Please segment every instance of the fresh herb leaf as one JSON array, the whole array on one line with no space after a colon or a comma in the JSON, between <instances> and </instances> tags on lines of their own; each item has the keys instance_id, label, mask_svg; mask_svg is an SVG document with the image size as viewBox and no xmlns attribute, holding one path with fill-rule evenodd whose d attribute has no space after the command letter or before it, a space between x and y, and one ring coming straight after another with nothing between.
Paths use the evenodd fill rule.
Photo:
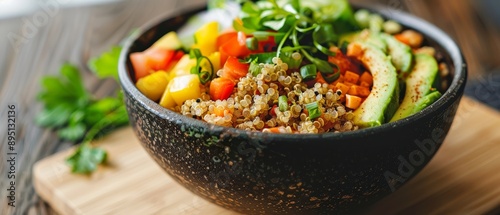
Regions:
<instances>
[{"instance_id":1,"label":"fresh herb leaf","mask_svg":"<svg viewBox=\"0 0 500 215\"><path fill-rule=\"evenodd\" d=\"M39 125L47 127L56 127L61 126L67 123L73 110L73 107L71 107L66 104L63 103L51 109L45 109L38 115L37 116L36 121Z\"/></svg>"},{"instance_id":2,"label":"fresh herb leaf","mask_svg":"<svg viewBox=\"0 0 500 215\"><path fill-rule=\"evenodd\" d=\"M274 57L276 57L276 52L265 52L267 53L250 54L248 58L248 62L256 61L256 63L262 63L271 64Z\"/></svg>"},{"instance_id":3,"label":"fresh herb leaf","mask_svg":"<svg viewBox=\"0 0 500 215\"><path fill-rule=\"evenodd\" d=\"M335 2L314 0L309 1L289 0L267 0L269 1L246 2L243 6L241 20L235 21L235 27L244 28L245 32L251 32L258 39L264 36L270 36L259 32L275 31L271 33L282 33L279 35L272 35L277 43L277 47L276 56L286 56L284 53L297 51L301 53L305 60L315 65L321 73L333 79L338 76L334 70L337 66L326 61L326 56L334 56L334 53L329 50L329 46L337 43L340 34L356 30L358 27L354 21L354 16L347 0L339 0ZM259 56L259 63L269 59Z\"/></svg>"},{"instance_id":4,"label":"fresh herb leaf","mask_svg":"<svg viewBox=\"0 0 500 215\"><path fill-rule=\"evenodd\" d=\"M258 57L255 57L251 62L249 67L249 71L254 77L261 73L262 68L260 66L258 62Z\"/></svg>"},{"instance_id":5,"label":"fresh herb leaf","mask_svg":"<svg viewBox=\"0 0 500 215\"><path fill-rule=\"evenodd\" d=\"M259 7L255 4L252 2L248 1L244 3L241 9L244 12L248 14L258 14L260 11Z\"/></svg>"},{"instance_id":6,"label":"fresh herb leaf","mask_svg":"<svg viewBox=\"0 0 500 215\"><path fill-rule=\"evenodd\" d=\"M79 71L77 67L70 64L62 64L59 76L47 76L41 79L42 89L38 97L39 101L43 103L44 107L42 111L36 118L37 124L45 127L54 129L60 138L78 143L83 142L71 156L66 161L71 167L73 173L89 173L95 170L97 166L105 161L106 156L106 152L102 149L91 147L90 142L102 135L106 134L124 125L128 124L128 117L121 93L114 97L108 97L100 99L95 99L90 92L86 90ZM117 67L119 55L121 47L113 47L111 50L96 58L93 58L88 64L95 74L101 78L112 77L117 81L118 73Z\"/></svg>"},{"instance_id":7,"label":"fresh herb leaf","mask_svg":"<svg viewBox=\"0 0 500 215\"><path fill-rule=\"evenodd\" d=\"M81 144L77 149L74 154L67 158L66 161L70 167L72 172L74 173L87 174L91 173L96 170L97 166L105 162L107 157L107 153L103 149L99 148L92 147L88 142Z\"/></svg>"},{"instance_id":8,"label":"fresh herb leaf","mask_svg":"<svg viewBox=\"0 0 500 215\"><path fill-rule=\"evenodd\" d=\"M273 30L278 31L282 29L285 25L286 21L286 18L282 18L282 19L274 21L273 19L273 21L269 21L265 22L264 23L263 25L272 29Z\"/></svg>"},{"instance_id":9,"label":"fresh herb leaf","mask_svg":"<svg viewBox=\"0 0 500 215\"><path fill-rule=\"evenodd\" d=\"M316 65L312 64L307 64L309 65L305 65L300 68L300 74L303 79L303 80L307 81L316 79L317 74L317 70Z\"/></svg>"},{"instance_id":10,"label":"fresh herb leaf","mask_svg":"<svg viewBox=\"0 0 500 215\"><path fill-rule=\"evenodd\" d=\"M116 80L118 80L118 62L120 54L122 48L118 46L114 46L116 47L112 47L109 51L102 53L99 57L93 58L89 61L88 65L91 70L100 78L106 78L111 77L115 79Z\"/></svg>"},{"instance_id":11,"label":"fresh herb leaf","mask_svg":"<svg viewBox=\"0 0 500 215\"><path fill-rule=\"evenodd\" d=\"M81 123L79 123L77 124L71 125L67 127L60 129L58 132L59 137L72 141L76 141L80 140L82 136L84 136L86 131L86 127L85 124Z\"/></svg>"}]
</instances>

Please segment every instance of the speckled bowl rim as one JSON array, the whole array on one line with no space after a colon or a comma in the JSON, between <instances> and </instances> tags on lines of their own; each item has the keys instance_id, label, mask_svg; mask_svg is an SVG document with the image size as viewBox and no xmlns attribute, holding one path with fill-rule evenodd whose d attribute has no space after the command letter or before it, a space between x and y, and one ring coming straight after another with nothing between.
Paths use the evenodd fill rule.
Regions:
<instances>
[{"instance_id":1,"label":"speckled bowl rim","mask_svg":"<svg viewBox=\"0 0 500 215\"><path fill-rule=\"evenodd\" d=\"M221 132L226 132L238 135L247 135L253 138L269 138L282 140L285 142L291 139L299 139L304 140L304 144L311 144L314 140L323 139L331 140L332 144L341 143L341 140L356 139L367 137L401 126L409 127L412 122L417 121L426 116L434 113L439 110L449 108L455 100L460 99L462 95L467 77L467 68L465 60L460 49L453 39L437 27L422 19L408 13L379 5L369 4L353 5L354 8L362 8L377 12L385 17L395 20L403 25L416 30L424 34L426 38L429 38L436 42L443 50L447 52L454 66L454 73L451 84L443 96L431 105L418 113L398 121L387 123L377 127L365 128L354 131L335 133L332 132L319 134L283 134L265 133L257 131L248 131L236 128L219 126L185 116L181 114L162 107L157 103L149 99L140 92L132 81L127 69L127 61L129 54L129 50L133 43L145 32L158 25L164 21L177 16L194 11L201 10L200 8L179 10L175 13L171 13L162 16L149 22L137 29L136 33L128 37L125 41L119 60L119 78L122 88L130 94L132 99L136 100L149 111L161 118L167 120L179 120L189 125L206 128L206 131Z\"/></svg>"}]
</instances>

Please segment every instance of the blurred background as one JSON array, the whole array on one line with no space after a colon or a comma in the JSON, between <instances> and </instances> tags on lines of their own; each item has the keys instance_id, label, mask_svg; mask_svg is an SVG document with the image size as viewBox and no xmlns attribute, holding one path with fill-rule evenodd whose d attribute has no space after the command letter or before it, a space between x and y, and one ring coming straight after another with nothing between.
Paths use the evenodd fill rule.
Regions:
<instances>
[{"instance_id":1,"label":"blurred background","mask_svg":"<svg viewBox=\"0 0 500 215\"><path fill-rule=\"evenodd\" d=\"M204 5L207 1L201 0L42 0L0 0L0 100L2 116L5 116L5 105L13 103L18 105L20 145L20 154L18 166L18 205L14 211L4 207L0 210L0 214L54 214L49 206L42 201L33 190L31 169L34 162L56 152L71 147L70 143L61 143L55 134L34 125L33 118L42 109L36 101L36 95L40 88L39 81L42 76L49 74L56 74L60 65L65 62L70 62L85 69L87 60L106 50L113 45L118 44L134 29L154 18L179 9ZM467 89L467 94L500 110L500 12L500 1L496 0L425 0L352 0L353 3L378 3L394 9L408 11L438 26L455 39L463 51L469 67L469 83ZM113 83L96 79L87 69L85 76L86 87L99 96L107 95L113 93L117 86ZM0 200L1 205L5 205L5 196L1 195ZM5 166L1 165L0 171L3 178ZM0 180L1 190L5 190L3 180Z\"/></svg>"}]
</instances>

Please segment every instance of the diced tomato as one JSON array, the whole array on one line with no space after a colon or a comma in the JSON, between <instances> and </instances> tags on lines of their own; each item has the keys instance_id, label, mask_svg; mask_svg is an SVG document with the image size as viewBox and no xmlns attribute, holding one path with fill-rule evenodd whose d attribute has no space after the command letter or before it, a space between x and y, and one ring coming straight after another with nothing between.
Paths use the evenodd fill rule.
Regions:
<instances>
[{"instance_id":1,"label":"diced tomato","mask_svg":"<svg viewBox=\"0 0 500 215\"><path fill-rule=\"evenodd\" d=\"M156 48L152 47L144 51L144 53L148 58L148 63L151 69L155 71L160 70L166 69L168 65L172 59L175 53L175 50L168 50L160 48Z\"/></svg>"},{"instance_id":2,"label":"diced tomato","mask_svg":"<svg viewBox=\"0 0 500 215\"><path fill-rule=\"evenodd\" d=\"M240 62L238 58L230 56L224 65L223 70L222 77L224 77L233 81L237 81L242 77L246 76L248 72L249 66L249 64Z\"/></svg>"},{"instance_id":3,"label":"diced tomato","mask_svg":"<svg viewBox=\"0 0 500 215\"><path fill-rule=\"evenodd\" d=\"M172 61L178 61L183 57L185 53L182 51L176 51L174 57L173 55Z\"/></svg>"},{"instance_id":4,"label":"diced tomato","mask_svg":"<svg viewBox=\"0 0 500 215\"><path fill-rule=\"evenodd\" d=\"M130 59L132 63L135 72L135 76L136 80L146 76L156 71L163 70L167 70L172 66L172 62L176 62L182 57L183 53L182 51L169 50L158 47L152 47L142 52L138 52L130 54Z\"/></svg>"},{"instance_id":5,"label":"diced tomato","mask_svg":"<svg viewBox=\"0 0 500 215\"><path fill-rule=\"evenodd\" d=\"M210 96L212 100L224 100L230 97L231 93L232 93L235 86L235 82L232 80L224 77L220 77L212 80L210 84L210 88L209 90Z\"/></svg>"},{"instance_id":6,"label":"diced tomato","mask_svg":"<svg viewBox=\"0 0 500 215\"><path fill-rule=\"evenodd\" d=\"M131 62L134 69L135 80L137 81L138 80L143 77L144 77L151 73L150 72L151 69L148 64L147 56L142 52L131 53L130 58Z\"/></svg>"},{"instance_id":7,"label":"diced tomato","mask_svg":"<svg viewBox=\"0 0 500 215\"><path fill-rule=\"evenodd\" d=\"M221 65L224 65L225 62L229 56L237 57L241 57L242 58L250 54L250 50L247 48L246 43L246 35L242 32L237 32L237 36L235 37L230 38L227 42L223 43L219 48L219 51L221 55Z\"/></svg>"}]
</instances>

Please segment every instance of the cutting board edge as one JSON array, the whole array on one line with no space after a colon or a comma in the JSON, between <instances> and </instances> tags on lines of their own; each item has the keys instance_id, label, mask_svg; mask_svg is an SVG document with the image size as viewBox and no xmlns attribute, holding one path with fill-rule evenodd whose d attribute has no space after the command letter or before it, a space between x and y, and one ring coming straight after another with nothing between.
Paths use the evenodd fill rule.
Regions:
<instances>
[{"instance_id":1,"label":"cutting board edge","mask_svg":"<svg viewBox=\"0 0 500 215\"><path fill-rule=\"evenodd\" d=\"M56 202L55 199L59 199L64 196L59 196L57 191L49 189L53 187L49 181L46 180L49 178L42 177L43 171L50 171L50 167L53 163L53 161L64 162L64 159L60 159L65 157L75 150L76 147L72 147L72 148L65 150L43 159L35 163L32 170L33 178L33 182L34 188L37 194L53 208L57 213L62 214L69 215L78 214L80 213L73 213L78 211L71 210L71 208L77 208L71 206L70 202L62 201Z\"/></svg>"}]
</instances>

